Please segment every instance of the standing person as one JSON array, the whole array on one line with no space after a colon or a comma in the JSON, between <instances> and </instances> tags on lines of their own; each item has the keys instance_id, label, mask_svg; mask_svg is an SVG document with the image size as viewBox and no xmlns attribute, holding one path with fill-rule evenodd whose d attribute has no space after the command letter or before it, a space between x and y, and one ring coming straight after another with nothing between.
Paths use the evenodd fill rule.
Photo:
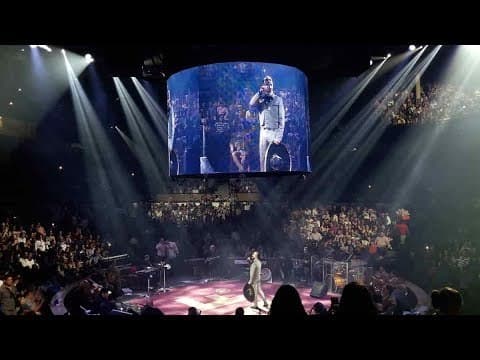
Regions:
<instances>
[{"instance_id":1,"label":"standing person","mask_svg":"<svg viewBox=\"0 0 480 360\"><path fill-rule=\"evenodd\" d=\"M259 91L253 95L249 103L250 108L259 114L260 129L259 146L259 150L260 172L266 172L266 159L268 147L272 143L278 145L282 142L285 125L285 110L282 98L274 93L273 86L273 79L269 76L265 76L265 77ZM250 111L247 112L247 116L251 116Z\"/></svg>"},{"instance_id":2,"label":"standing person","mask_svg":"<svg viewBox=\"0 0 480 360\"><path fill-rule=\"evenodd\" d=\"M159 261L162 262L166 261L167 257L167 244L166 240L162 237L161 237L159 242L157 243L156 248L157 256Z\"/></svg>"},{"instance_id":3,"label":"standing person","mask_svg":"<svg viewBox=\"0 0 480 360\"><path fill-rule=\"evenodd\" d=\"M17 315L18 311L18 306L17 291L14 278L12 275L7 275L4 281L2 286L0 286L0 311L3 315L12 316Z\"/></svg>"},{"instance_id":4,"label":"standing person","mask_svg":"<svg viewBox=\"0 0 480 360\"><path fill-rule=\"evenodd\" d=\"M259 252L254 250L251 256L252 262L250 266L250 278L248 284L252 285L255 293L254 303L253 308L260 309L258 305L258 296L263 300L265 309L269 307L264 293L261 287L261 270L262 264L259 258Z\"/></svg>"},{"instance_id":5,"label":"standing person","mask_svg":"<svg viewBox=\"0 0 480 360\"><path fill-rule=\"evenodd\" d=\"M170 270L169 272L169 276L170 278L174 276L176 274L178 274L178 267L179 263L177 258L180 252L176 242L172 241L166 241L166 267L163 268L163 271Z\"/></svg>"},{"instance_id":6,"label":"standing person","mask_svg":"<svg viewBox=\"0 0 480 360\"><path fill-rule=\"evenodd\" d=\"M177 245L176 242L172 241L167 241L166 243L167 257L168 261L173 261L179 254L179 250Z\"/></svg>"}]
</instances>

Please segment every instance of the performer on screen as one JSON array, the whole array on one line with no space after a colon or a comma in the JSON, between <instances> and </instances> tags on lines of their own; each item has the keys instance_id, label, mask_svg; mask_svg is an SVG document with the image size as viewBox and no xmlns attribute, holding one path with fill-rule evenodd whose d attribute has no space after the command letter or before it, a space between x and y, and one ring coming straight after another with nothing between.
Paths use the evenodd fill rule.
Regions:
<instances>
[{"instance_id":1,"label":"performer on screen","mask_svg":"<svg viewBox=\"0 0 480 360\"><path fill-rule=\"evenodd\" d=\"M265 308L268 308L268 303L264 293L261 287L261 270L262 264L259 258L259 252L254 250L251 255L250 278L248 284L252 285L255 293L254 303L253 308L260 309L258 305L258 296L263 300Z\"/></svg>"},{"instance_id":2,"label":"performer on screen","mask_svg":"<svg viewBox=\"0 0 480 360\"><path fill-rule=\"evenodd\" d=\"M249 103L250 109L247 113L247 117L251 117L251 111L258 112L260 125L259 150L260 172L266 172L266 158L268 147L272 142L277 145L282 142L285 125L285 110L282 98L274 93L273 86L273 80L271 76L265 76L265 77L259 91L253 95Z\"/></svg>"}]
</instances>

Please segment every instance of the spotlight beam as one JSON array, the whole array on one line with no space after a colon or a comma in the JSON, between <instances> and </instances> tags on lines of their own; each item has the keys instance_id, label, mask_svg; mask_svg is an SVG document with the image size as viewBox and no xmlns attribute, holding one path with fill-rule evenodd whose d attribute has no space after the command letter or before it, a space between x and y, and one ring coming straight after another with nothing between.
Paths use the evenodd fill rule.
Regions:
<instances>
[{"instance_id":1,"label":"spotlight beam","mask_svg":"<svg viewBox=\"0 0 480 360\"><path fill-rule=\"evenodd\" d=\"M385 129L388 124L378 121L382 111L374 105L378 102L385 103L390 96L402 89L412 86L417 75L422 73L428 65L436 52L416 67L415 65L423 54L423 49L397 74L394 77L349 123L342 137L338 143L333 146L317 169L319 175L312 187L316 190L324 188L323 192L326 197L334 197L342 192L353 174L366 157ZM331 178L339 178L334 187L328 188L324 186ZM351 152L352 147L358 144L364 144L359 151ZM398 106L400 106L401 101L399 101Z\"/></svg>"},{"instance_id":2,"label":"spotlight beam","mask_svg":"<svg viewBox=\"0 0 480 360\"><path fill-rule=\"evenodd\" d=\"M85 163L88 174L89 187L92 202L100 205L96 208L97 224L100 228L107 227L109 232L116 238L121 239L126 233L125 224L117 214L119 209L128 203L139 198L130 182L130 177L122 166L91 104L75 74L68 59L64 53L65 64L67 71L78 130L81 142L85 150Z\"/></svg>"},{"instance_id":3,"label":"spotlight beam","mask_svg":"<svg viewBox=\"0 0 480 360\"><path fill-rule=\"evenodd\" d=\"M154 138L153 131L148 124L145 118L124 86L120 79L115 77L114 82L127 123L136 150L135 153L140 163L146 178L149 190L151 195L155 195L165 190L167 180L166 171L158 166L164 164L164 169L169 161L163 160L158 156L162 152L160 144ZM162 151L166 154L166 150Z\"/></svg>"}]
</instances>

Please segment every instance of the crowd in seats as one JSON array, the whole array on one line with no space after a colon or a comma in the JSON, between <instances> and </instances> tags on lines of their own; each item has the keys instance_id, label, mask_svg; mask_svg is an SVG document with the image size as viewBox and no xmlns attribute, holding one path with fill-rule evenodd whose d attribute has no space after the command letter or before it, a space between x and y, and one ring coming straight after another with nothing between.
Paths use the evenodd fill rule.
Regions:
<instances>
[{"instance_id":1,"label":"crowd in seats","mask_svg":"<svg viewBox=\"0 0 480 360\"><path fill-rule=\"evenodd\" d=\"M480 272L480 261L475 244L468 240L452 239L445 243L440 243L428 242L424 249L419 249L416 254L416 261L421 262L424 266L425 270L425 282L427 282L430 288L438 287L447 284L451 284L462 289L468 289L475 285L477 281L477 277Z\"/></svg>"},{"instance_id":2,"label":"crowd in seats","mask_svg":"<svg viewBox=\"0 0 480 360\"><path fill-rule=\"evenodd\" d=\"M181 224L213 224L224 223L230 221L246 212L250 211L254 207L254 202L234 201L219 199L213 194L200 202L191 201L187 202L157 202L149 203L148 213L151 218L162 223Z\"/></svg>"},{"instance_id":3,"label":"crowd in seats","mask_svg":"<svg viewBox=\"0 0 480 360\"><path fill-rule=\"evenodd\" d=\"M256 184L253 180L245 179L247 178L244 178L240 179L234 179L230 180L230 184L233 193L257 193L259 192L258 188Z\"/></svg>"},{"instance_id":4,"label":"crowd in seats","mask_svg":"<svg viewBox=\"0 0 480 360\"><path fill-rule=\"evenodd\" d=\"M213 179L207 180L203 179L177 178L168 183L168 192L171 194L215 194L224 182L222 181L214 181ZM235 179L231 179L224 185L230 187L230 192L235 193L257 193L258 189L255 182L246 178L239 178Z\"/></svg>"},{"instance_id":5,"label":"crowd in seats","mask_svg":"<svg viewBox=\"0 0 480 360\"><path fill-rule=\"evenodd\" d=\"M202 179L197 179L179 178L173 180L168 184L169 188L169 192L173 194L194 194L205 193L209 188L208 184Z\"/></svg>"},{"instance_id":6,"label":"crowd in seats","mask_svg":"<svg viewBox=\"0 0 480 360\"><path fill-rule=\"evenodd\" d=\"M108 256L109 246L97 235L86 226L87 222L72 216L69 226L63 229L59 228L53 223L47 228L39 222L28 226L20 224L16 218L11 217L3 220L0 229L0 275L11 291L3 291L0 303L2 310L12 314L42 314L48 310L48 296L52 295L49 291L55 291L64 286L87 276L97 268L102 257ZM9 305L9 293L13 299L15 306ZM7 305L2 303L7 300ZM4 310L5 306L10 310Z\"/></svg>"},{"instance_id":7,"label":"crowd in seats","mask_svg":"<svg viewBox=\"0 0 480 360\"><path fill-rule=\"evenodd\" d=\"M299 235L312 254L328 255L334 252L360 256L364 253L374 254L378 252L382 253L392 249L392 240L396 229L388 212L384 210L378 210L372 207L341 205L330 205L311 208L299 209L292 211L288 222L285 226L285 231L292 240Z\"/></svg>"},{"instance_id":8,"label":"crowd in seats","mask_svg":"<svg viewBox=\"0 0 480 360\"><path fill-rule=\"evenodd\" d=\"M480 97L480 90L465 90L452 85L427 84L420 93L419 99L417 97L415 88L411 91L398 92L387 97L377 104L377 106L383 114L383 118L387 119L393 125L440 123L454 119L462 118L479 112L478 101Z\"/></svg>"}]
</instances>

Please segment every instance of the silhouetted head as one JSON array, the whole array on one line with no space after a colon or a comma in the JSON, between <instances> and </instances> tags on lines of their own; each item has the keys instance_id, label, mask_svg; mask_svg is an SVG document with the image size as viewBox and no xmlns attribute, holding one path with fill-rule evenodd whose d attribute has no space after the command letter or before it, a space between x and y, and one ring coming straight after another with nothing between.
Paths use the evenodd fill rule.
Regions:
<instances>
[{"instance_id":1,"label":"silhouetted head","mask_svg":"<svg viewBox=\"0 0 480 360\"><path fill-rule=\"evenodd\" d=\"M164 316L164 313L159 309L148 305L144 307L141 313L142 316Z\"/></svg>"},{"instance_id":2,"label":"silhouetted head","mask_svg":"<svg viewBox=\"0 0 480 360\"><path fill-rule=\"evenodd\" d=\"M198 309L194 307L190 307L188 310L188 316L199 316L201 313Z\"/></svg>"},{"instance_id":3,"label":"silhouetted head","mask_svg":"<svg viewBox=\"0 0 480 360\"><path fill-rule=\"evenodd\" d=\"M281 286L277 291L272 301L271 306L270 315L275 316L307 316L304 308L299 294L297 290L291 285L286 284Z\"/></svg>"},{"instance_id":4,"label":"silhouetted head","mask_svg":"<svg viewBox=\"0 0 480 360\"><path fill-rule=\"evenodd\" d=\"M439 310L439 313L443 315L458 315L461 309L463 301L461 294L456 290L452 288L448 287L444 287L439 291L432 291L432 306Z\"/></svg>"},{"instance_id":5,"label":"silhouetted head","mask_svg":"<svg viewBox=\"0 0 480 360\"><path fill-rule=\"evenodd\" d=\"M238 307L235 311L235 315L238 316L243 316L244 314L244 309L242 307Z\"/></svg>"},{"instance_id":6,"label":"silhouetted head","mask_svg":"<svg viewBox=\"0 0 480 360\"><path fill-rule=\"evenodd\" d=\"M377 308L376 308L371 295L366 287L356 282L351 282L345 286L341 297L339 306L337 314L367 315L374 315L378 313Z\"/></svg>"},{"instance_id":7,"label":"silhouetted head","mask_svg":"<svg viewBox=\"0 0 480 360\"><path fill-rule=\"evenodd\" d=\"M325 315L328 313L327 310L324 305L320 302L316 302L312 308L310 313L313 315Z\"/></svg>"},{"instance_id":8,"label":"silhouetted head","mask_svg":"<svg viewBox=\"0 0 480 360\"><path fill-rule=\"evenodd\" d=\"M441 302L440 295L440 291L438 290L433 290L431 293L431 303L433 308L437 310L439 310Z\"/></svg>"}]
</instances>

